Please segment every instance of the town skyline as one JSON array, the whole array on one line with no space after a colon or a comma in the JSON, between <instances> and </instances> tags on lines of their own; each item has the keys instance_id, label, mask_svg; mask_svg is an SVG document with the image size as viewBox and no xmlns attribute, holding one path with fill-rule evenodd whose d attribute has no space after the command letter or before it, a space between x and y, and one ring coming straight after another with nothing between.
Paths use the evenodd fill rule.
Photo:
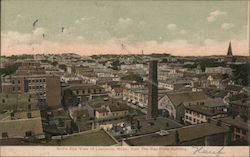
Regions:
<instances>
[{"instance_id":1,"label":"town skyline","mask_svg":"<svg viewBox=\"0 0 250 157\"><path fill-rule=\"evenodd\" d=\"M248 1L222 1L210 2L206 1L200 2L182 2L158 1L153 3L149 1L143 3L139 1L132 2L117 1L119 2L107 1L86 1L82 2L74 1L69 3L68 1L23 1L21 2L13 0L11 1L1 1L2 6L1 43L1 55L39 54L74 53L88 56L101 54L141 54L143 49L143 54L160 53L165 53L177 56L195 56L224 55L227 50L229 42L231 41L234 55L241 55L245 56L249 55L248 19ZM54 6L59 7L55 11Z\"/></svg>"}]
</instances>

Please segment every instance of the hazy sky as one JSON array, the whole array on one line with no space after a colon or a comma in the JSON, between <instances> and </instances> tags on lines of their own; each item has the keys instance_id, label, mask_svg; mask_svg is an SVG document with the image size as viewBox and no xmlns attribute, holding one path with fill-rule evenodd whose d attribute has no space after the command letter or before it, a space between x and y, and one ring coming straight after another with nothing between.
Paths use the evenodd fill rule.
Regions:
<instances>
[{"instance_id":1,"label":"hazy sky","mask_svg":"<svg viewBox=\"0 0 250 157\"><path fill-rule=\"evenodd\" d=\"M2 44L1 51L3 55L30 53L57 53L72 52L85 55L104 53L116 53L120 54L135 53L140 53L143 49L145 53L170 53L174 55L198 55L225 54L230 40L232 41L232 46L234 54L245 55L249 55L247 34L248 22L247 18L248 9L248 5L247 1L187 1L128 1L124 0L120 1L105 0L107 1L51 0L2 0L1 34ZM37 18L38 21L33 29L32 24ZM62 26L64 29L62 33Z\"/></svg>"}]
</instances>

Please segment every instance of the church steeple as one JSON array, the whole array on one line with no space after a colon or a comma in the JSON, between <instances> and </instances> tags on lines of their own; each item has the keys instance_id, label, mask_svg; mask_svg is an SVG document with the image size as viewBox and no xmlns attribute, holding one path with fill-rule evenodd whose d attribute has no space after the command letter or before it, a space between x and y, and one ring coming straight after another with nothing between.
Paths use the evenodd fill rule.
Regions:
<instances>
[{"instance_id":1,"label":"church steeple","mask_svg":"<svg viewBox=\"0 0 250 157\"><path fill-rule=\"evenodd\" d=\"M232 52L231 41L230 41L228 49L227 56L232 56L233 55Z\"/></svg>"}]
</instances>

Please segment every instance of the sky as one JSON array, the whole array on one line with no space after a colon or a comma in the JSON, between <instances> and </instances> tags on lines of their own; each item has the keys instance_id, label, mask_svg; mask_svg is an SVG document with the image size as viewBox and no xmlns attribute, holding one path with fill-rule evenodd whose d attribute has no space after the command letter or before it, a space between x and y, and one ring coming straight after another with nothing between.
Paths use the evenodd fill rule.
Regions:
<instances>
[{"instance_id":1,"label":"sky","mask_svg":"<svg viewBox=\"0 0 250 157\"><path fill-rule=\"evenodd\" d=\"M232 42L233 55L249 55L248 26L248 2L243 0L239 1L166 1L159 0L155 1L143 0L132 1L130 0L103 0L105 1L86 0L82 1L76 0L1 0L1 51L2 55L22 54L61 53L76 53L82 55L105 54L131 54L146 53L168 53L174 55L188 56L219 55L225 55L230 41ZM33 22L37 21L33 28Z\"/></svg>"}]
</instances>

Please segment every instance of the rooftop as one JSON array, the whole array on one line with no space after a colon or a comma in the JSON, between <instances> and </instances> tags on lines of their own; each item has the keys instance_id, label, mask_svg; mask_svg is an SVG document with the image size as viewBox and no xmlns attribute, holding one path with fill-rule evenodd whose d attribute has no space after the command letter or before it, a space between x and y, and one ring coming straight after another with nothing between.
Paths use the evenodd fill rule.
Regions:
<instances>
[{"instance_id":1,"label":"rooftop","mask_svg":"<svg viewBox=\"0 0 250 157\"><path fill-rule=\"evenodd\" d=\"M59 146L57 145L64 146L109 146L116 145L117 143L115 139L111 137L108 133L103 130L92 130L90 131L89 131L73 134L66 137L62 140L53 140L46 144L46 145L55 146Z\"/></svg>"},{"instance_id":2,"label":"rooftop","mask_svg":"<svg viewBox=\"0 0 250 157\"><path fill-rule=\"evenodd\" d=\"M9 94L1 93L0 96L0 111L7 110L15 110L24 111L28 109L28 104L30 104L32 110L37 109L38 109L37 102L37 96L34 94Z\"/></svg>"},{"instance_id":3,"label":"rooftop","mask_svg":"<svg viewBox=\"0 0 250 157\"><path fill-rule=\"evenodd\" d=\"M135 135L142 135L156 132L162 129L170 129L175 128L183 126L182 125L172 120L165 118L157 117L159 118L153 119L147 119L144 117L145 118L138 119L138 120L140 124L140 128ZM137 120L134 120L134 126L137 127Z\"/></svg>"},{"instance_id":4,"label":"rooftop","mask_svg":"<svg viewBox=\"0 0 250 157\"><path fill-rule=\"evenodd\" d=\"M185 106L186 109L194 111L198 113L200 113L204 115L211 116L215 116L219 114L226 114L225 112L214 109L212 109L202 105L192 105L190 106Z\"/></svg>"},{"instance_id":5,"label":"rooftop","mask_svg":"<svg viewBox=\"0 0 250 157\"><path fill-rule=\"evenodd\" d=\"M244 121L242 118L238 117L232 118L234 117L227 117L223 118L220 118L220 120L223 120L221 121L230 125L235 126L239 128L243 128L249 131L250 130L249 125L250 127L250 120Z\"/></svg>"},{"instance_id":6,"label":"rooftop","mask_svg":"<svg viewBox=\"0 0 250 157\"><path fill-rule=\"evenodd\" d=\"M202 100L208 99L208 97L202 92L176 92L172 93L168 93L166 94L169 98L173 104L173 105L178 106L182 103L185 102L197 101Z\"/></svg>"},{"instance_id":7,"label":"rooftop","mask_svg":"<svg viewBox=\"0 0 250 157\"><path fill-rule=\"evenodd\" d=\"M214 107L227 106L226 102L225 104L224 101L221 99L210 99L207 101L205 101L205 106L208 107Z\"/></svg>"},{"instance_id":8,"label":"rooftop","mask_svg":"<svg viewBox=\"0 0 250 157\"><path fill-rule=\"evenodd\" d=\"M202 123L202 124L186 126L185 127L169 130L167 130L168 134L162 136L155 133L144 136L133 137L129 139L125 140L125 142L132 146L163 146L176 145L180 145L181 143L190 141L201 138L207 136L224 133L228 132L228 129L208 123ZM178 133L180 142L176 144L176 130Z\"/></svg>"}]
</instances>

